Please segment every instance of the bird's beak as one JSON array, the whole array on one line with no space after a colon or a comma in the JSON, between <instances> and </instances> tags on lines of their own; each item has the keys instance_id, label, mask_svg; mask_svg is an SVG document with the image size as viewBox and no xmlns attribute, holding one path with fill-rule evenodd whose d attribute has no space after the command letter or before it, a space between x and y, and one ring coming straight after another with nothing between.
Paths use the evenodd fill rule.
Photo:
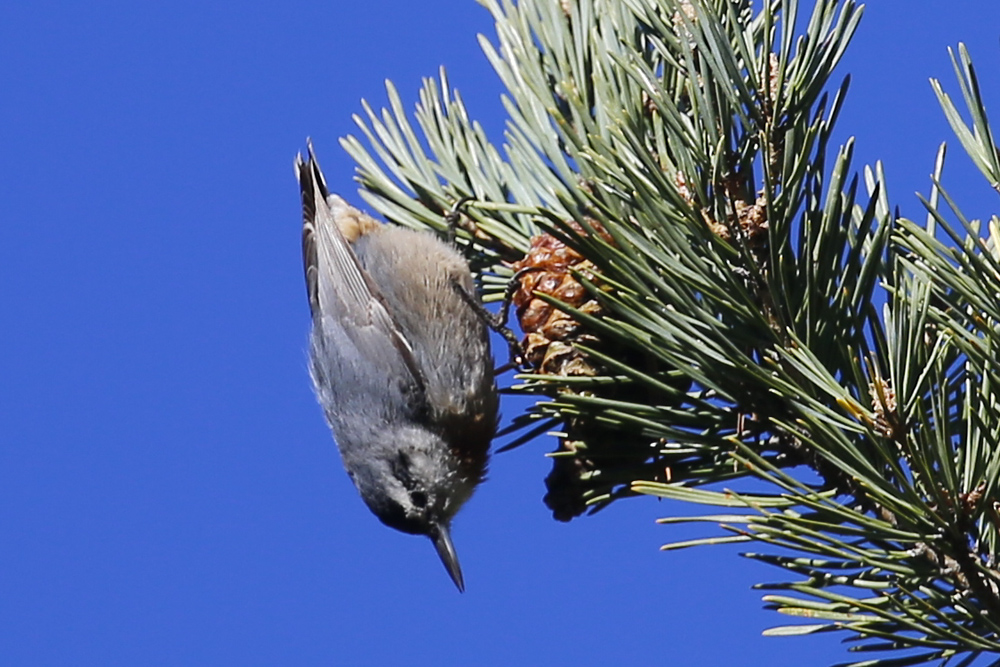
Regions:
<instances>
[{"instance_id":1,"label":"bird's beak","mask_svg":"<svg viewBox=\"0 0 1000 667\"><path fill-rule=\"evenodd\" d=\"M437 524L433 533L430 536L438 553L444 565L460 592L464 592L464 581L458 558L451 539L449 527L445 524Z\"/></svg>"}]
</instances>

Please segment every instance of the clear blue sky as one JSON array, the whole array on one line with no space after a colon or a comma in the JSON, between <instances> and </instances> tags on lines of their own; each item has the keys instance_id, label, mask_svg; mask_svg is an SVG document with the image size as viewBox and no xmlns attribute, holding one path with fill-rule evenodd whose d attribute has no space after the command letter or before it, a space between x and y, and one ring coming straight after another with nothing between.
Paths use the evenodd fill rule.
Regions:
<instances>
[{"instance_id":1,"label":"clear blue sky","mask_svg":"<svg viewBox=\"0 0 1000 667\"><path fill-rule=\"evenodd\" d=\"M364 98L383 104L383 79L393 79L411 106L421 79L445 64L472 111L497 139L502 123L498 84L477 47L475 33L493 34L489 15L471 0L247 3L94 1L83 3L13 0L0 8L0 663L4 665L765 665L772 667L831 664L849 657L834 637L767 640L759 632L787 620L763 610L752 584L781 574L738 557L734 548L661 554L657 546L683 535L652 521L679 508L650 499L631 500L567 525L554 522L541 501L551 442L543 441L494 458L490 478L456 521L453 533L466 575L467 594L457 594L427 540L391 532L369 515L344 473L308 382L305 360L308 315L300 264L300 210L291 159L312 135L332 187L356 201L352 165L337 144ZM956 93L945 48L964 39L976 59L991 108L1000 122L1000 5L985 0L941 2L872 1L841 71L855 77L840 135L857 135L857 163L885 160L892 200L913 217L921 214L913 192L926 189L936 145L946 138L952 146L948 183L972 217L989 217L998 201L952 140L926 79L938 75Z\"/></svg>"}]
</instances>

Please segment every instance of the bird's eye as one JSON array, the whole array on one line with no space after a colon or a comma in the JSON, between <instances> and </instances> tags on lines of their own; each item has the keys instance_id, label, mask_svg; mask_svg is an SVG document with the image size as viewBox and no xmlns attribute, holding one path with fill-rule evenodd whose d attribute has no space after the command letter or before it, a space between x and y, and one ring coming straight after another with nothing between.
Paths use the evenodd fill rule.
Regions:
<instances>
[{"instance_id":1,"label":"bird's eye","mask_svg":"<svg viewBox=\"0 0 1000 667\"><path fill-rule=\"evenodd\" d=\"M417 508L424 508L427 504L428 500L427 496L424 492L420 491L414 491L411 495L411 500Z\"/></svg>"}]
</instances>

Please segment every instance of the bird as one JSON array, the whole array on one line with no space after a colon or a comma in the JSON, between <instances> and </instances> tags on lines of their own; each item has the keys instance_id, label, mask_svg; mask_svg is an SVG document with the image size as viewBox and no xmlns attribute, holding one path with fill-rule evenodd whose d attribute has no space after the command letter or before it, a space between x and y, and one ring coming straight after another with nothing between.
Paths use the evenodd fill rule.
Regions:
<instances>
[{"instance_id":1,"label":"bird","mask_svg":"<svg viewBox=\"0 0 1000 667\"><path fill-rule=\"evenodd\" d=\"M467 262L457 250L432 233L379 222L329 192L310 140L305 158L299 153L294 162L303 208L302 248L311 322L309 367L314 389L339 450L345 469L366 505L382 523L401 532L428 536L459 592L466 586L451 536L451 520L485 478L491 441L497 428L498 398L489 343L489 327L475 307L475 284Z\"/></svg>"}]
</instances>

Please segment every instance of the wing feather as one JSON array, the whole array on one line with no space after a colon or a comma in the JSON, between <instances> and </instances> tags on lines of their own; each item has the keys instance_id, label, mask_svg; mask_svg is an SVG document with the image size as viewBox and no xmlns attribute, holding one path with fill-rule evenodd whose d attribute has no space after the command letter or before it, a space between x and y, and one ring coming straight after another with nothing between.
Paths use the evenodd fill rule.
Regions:
<instances>
[{"instance_id":1,"label":"wing feather","mask_svg":"<svg viewBox=\"0 0 1000 667\"><path fill-rule=\"evenodd\" d=\"M336 327L350 338L366 362L374 365L373 371L396 377L402 372L405 376L398 378L403 385L416 385L406 392L420 403L425 403L425 382L409 343L391 314L375 283L361 265L338 222L338 216L329 204L336 199L328 192L324 178L309 142L307 160L298 155L295 164L302 198L303 214L303 258L306 282L315 335L328 326ZM351 210L350 219L345 221L353 230L357 223L358 212L345 206L338 206L338 211Z\"/></svg>"}]
</instances>

